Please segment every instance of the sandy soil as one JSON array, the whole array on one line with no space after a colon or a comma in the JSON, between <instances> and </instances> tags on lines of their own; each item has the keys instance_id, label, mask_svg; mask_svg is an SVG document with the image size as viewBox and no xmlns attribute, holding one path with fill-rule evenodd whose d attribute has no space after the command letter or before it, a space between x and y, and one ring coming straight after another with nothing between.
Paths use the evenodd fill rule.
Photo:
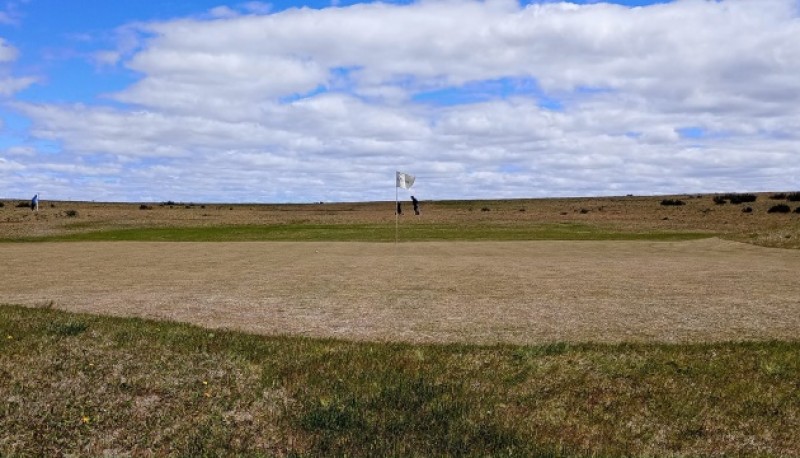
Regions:
<instances>
[{"instance_id":1,"label":"sandy soil","mask_svg":"<svg viewBox=\"0 0 800 458\"><path fill-rule=\"evenodd\" d=\"M766 248L715 239L686 242L442 242L389 244L336 242L141 243L131 242L0 244L0 303L55 307L66 310L176 320L214 328L232 328L256 333L417 342L539 343L553 341L651 341L674 342L753 339L797 339L800 335L800 256L797 251Z\"/></svg>"}]
</instances>

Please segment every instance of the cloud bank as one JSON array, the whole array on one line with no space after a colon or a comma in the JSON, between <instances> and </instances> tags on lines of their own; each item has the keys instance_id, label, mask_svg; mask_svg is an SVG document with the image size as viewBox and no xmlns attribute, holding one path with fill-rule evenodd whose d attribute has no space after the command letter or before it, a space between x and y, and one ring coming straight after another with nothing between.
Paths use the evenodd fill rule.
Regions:
<instances>
[{"instance_id":1,"label":"cloud bank","mask_svg":"<svg viewBox=\"0 0 800 458\"><path fill-rule=\"evenodd\" d=\"M798 188L800 113L800 6L796 0L685 0L634 8L609 4L535 3L523 6L513 1L426 0L404 5L376 3L318 9L300 8L274 12L254 2L249 9L217 8L204 15L161 22L127 24L118 49L105 49L108 64L137 76L133 83L96 101L79 104L35 103L13 96L34 80L0 74L0 94L9 98L6 103L30 121L28 142L0 152L0 195L30 194L29 189L52 197L109 200L152 200L294 202L393 199L395 169L418 175L414 192L430 199L684 193L689 192L785 190ZM0 67L14 61L17 53L11 44L0 40Z\"/></svg>"}]
</instances>

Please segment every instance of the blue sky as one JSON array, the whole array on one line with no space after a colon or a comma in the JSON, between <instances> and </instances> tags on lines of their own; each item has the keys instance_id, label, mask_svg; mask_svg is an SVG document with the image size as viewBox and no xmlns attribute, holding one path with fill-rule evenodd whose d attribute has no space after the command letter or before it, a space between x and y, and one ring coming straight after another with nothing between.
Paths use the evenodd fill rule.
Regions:
<instances>
[{"instance_id":1,"label":"blue sky","mask_svg":"<svg viewBox=\"0 0 800 458\"><path fill-rule=\"evenodd\" d=\"M432 0L389 3L326 2L114 1L0 0L0 198L23 198L41 191L43 198L138 201L286 202L392 200L395 169L417 175L414 192L426 199L530 197L790 190L798 188L797 142L800 129L800 44L800 5L797 0L729 0L518 2L511 0Z\"/></svg>"}]
</instances>

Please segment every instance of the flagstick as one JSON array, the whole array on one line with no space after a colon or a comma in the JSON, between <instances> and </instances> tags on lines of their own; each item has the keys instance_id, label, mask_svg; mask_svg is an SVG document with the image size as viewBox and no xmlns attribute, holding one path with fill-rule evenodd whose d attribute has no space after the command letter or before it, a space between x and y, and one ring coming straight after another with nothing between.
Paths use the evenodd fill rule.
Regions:
<instances>
[{"instance_id":1,"label":"flagstick","mask_svg":"<svg viewBox=\"0 0 800 458\"><path fill-rule=\"evenodd\" d=\"M396 185L395 189L396 191L395 212L396 218L395 245L395 255L397 251L398 237L398 231L399 219L398 204L399 200L398 193L398 188Z\"/></svg>"}]
</instances>

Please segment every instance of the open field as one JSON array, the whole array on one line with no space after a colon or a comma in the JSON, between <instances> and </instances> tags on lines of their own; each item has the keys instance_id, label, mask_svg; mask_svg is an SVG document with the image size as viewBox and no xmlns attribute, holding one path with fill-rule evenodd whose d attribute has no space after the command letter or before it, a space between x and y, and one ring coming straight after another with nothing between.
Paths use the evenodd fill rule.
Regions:
<instances>
[{"instance_id":1,"label":"open field","mask_svg":"<svg viewBox=\"0 0 800 458\"><path fill-rule=\"evenodd\" d=\"M800 456L800 340L800 213L767 213L776 202L762 194L754 204L715 205L709 196L678 196L686 206L659 206L660 198L617 198L423 203L423 216L403 215L396 243L392 203L289 205L170 205L141 209L138 204L45 203L38 215L8 203L0 209L0 337L0 456L74 455L187 456Z\"/></svg>"},{"instance_id":2,"label":"open field","mask_svg":"<svg viewBox=\"0 0 800 458\"><path fill-rule=\"evenodd\" d=\"M694 342L752 339L786 339L800 336L799 287L800 257L795 250L770 249L712 238L678 242L622 241L413 242L399 244L350 242L79 242L0 245L0 303L55 306L66 310L176 320L212 327L224 327L258 333L416 342L541 343L555 341L629 341Z\"/></svg>"},{"instance_id":3,"label":"open field","mask_svg":"<svg viewBox=\"0 0 800 458\"><path fill-rule=\"evenodd\" d=\"M771 193L761 193L753 203L716 205L712 200L714 196L620 197L486 201L460 201L422 202L422 215L415 218L406 202L406 214L401 217L401 240L528 240L687 239L707 235L769 247L800 248L800 213L779 214L767 212L775 204L787 204L793 212L800 203L770 199ZM394 241L394 202L291 205L165 205L147 204L151 209L141 210L139 204L118 204L75 202L42 202L41 211L36 215L28 209L14 207L20 201L6 201L0 211L0 240L171 240L175 241L302 240ZM684 206L663 206L659 203L665 198L683 200ZM753 212L742 213L749 206Z\"/></svg>"}]
</instances>

